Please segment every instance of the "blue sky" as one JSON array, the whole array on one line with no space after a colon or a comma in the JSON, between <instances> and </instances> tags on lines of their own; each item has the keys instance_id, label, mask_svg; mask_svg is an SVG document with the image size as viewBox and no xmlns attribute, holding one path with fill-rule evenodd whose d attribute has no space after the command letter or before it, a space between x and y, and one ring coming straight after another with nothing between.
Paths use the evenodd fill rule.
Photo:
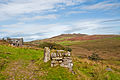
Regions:
<instances>
[{"instance_id":1,"label":"blue sky","mask_svg":"<svg viewBox=\"0 0 120 80\"><path fill-rule=\"evenodd\" d=\"M0 0L0 38L5 37L22 37L26 40L24 41L30 41L40 39L49 38L60 34L73 33L93 34L120 34L120 0Z\"/></svg>"}]
</instances>

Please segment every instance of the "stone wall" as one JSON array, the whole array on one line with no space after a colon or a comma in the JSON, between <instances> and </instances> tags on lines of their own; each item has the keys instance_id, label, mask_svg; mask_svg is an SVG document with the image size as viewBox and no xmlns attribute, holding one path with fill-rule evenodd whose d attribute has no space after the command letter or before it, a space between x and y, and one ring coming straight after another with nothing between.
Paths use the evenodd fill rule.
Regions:
<instances>
[{"instance_id":1,"label":"stone wall","mask_svg":"<svg viewBox=\"0 0 120 80\"><path fill-rule=\"evenodd\" d=\"M53 67L59 65L62 67L66 67L70 69L71 71L73 66L71 55L72 54L68 51L60 50L51 50L47 47L45 47L44 52L44 62L49 62L47 61L51 60L51 67Z\"/></svg>"}]
</instances>

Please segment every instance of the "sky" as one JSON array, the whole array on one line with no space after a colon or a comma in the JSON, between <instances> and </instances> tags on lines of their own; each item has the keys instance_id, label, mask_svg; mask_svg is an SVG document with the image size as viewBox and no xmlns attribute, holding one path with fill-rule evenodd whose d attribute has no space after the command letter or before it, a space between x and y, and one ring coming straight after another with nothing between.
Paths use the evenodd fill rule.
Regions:
<instances>
[{"instance_id":1,"label":"sky","mask_svg":"<svg viewBox=\"0 0 120 80\"><path fill-rule=\"evenodd\" d=\"M19 38L23 37L25 41L30 41L35 40L48 38L62 34L66 34L77 33L93 35L96 34L120 34L120 0L0 0L0 38L6 37Z\"/></svg>"}]
</instances>

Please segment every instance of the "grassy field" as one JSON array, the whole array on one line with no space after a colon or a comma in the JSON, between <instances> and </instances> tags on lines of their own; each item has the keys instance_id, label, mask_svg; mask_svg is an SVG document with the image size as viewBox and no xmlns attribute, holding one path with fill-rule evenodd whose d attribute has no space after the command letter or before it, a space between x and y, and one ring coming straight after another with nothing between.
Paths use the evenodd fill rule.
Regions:
<instances>
[{"instance_id":1,"label":"grassy field","mask_svg":"<svg viewBox=\"0 0 120 80\"><path fill-rule=\"evenodd\" d=\"M118 60L120 60L120 51L119 53L120 49L120 37L116 37L114 38L110 38L95 40L91 40L78 43L80 42L77 42L77 45L76 43L70 46L72 48L73 52L72 51L73 55L74 56L82 56L82 55L87 57L88 56L92 54L92 53L96 53L100 55L103 59Z\"/></svg>"},{"instance_id":2,"label":"grassy field","mask_svg":"<svg viewBox=\"0 0 120 80\"><path fill-rule=\"evenodd\" d=\"M119 60L120 54L120 37L115 37L113 38L109 38L96 40L78 41L69 41L57 42L60 44L71 47L73 51L72 50L72 54L73 64L74 62L73 70L75 73L76 74L72 74L67 68L63 68L59 66L52 68L54 67L50 67L50 60L48 63L44 63L43 60L44 53L42 49L37 49L37 50L33 48L34 49L20 48L10 47L6 45L0 45L0 80L120 80L120 58ZM104 60L94 61L88 59L88 58L92 53L96 53Z\"/></svg>"},{"instance_id":3,"label":"grassy field","mask_svg":"<svg viewBox=\"0 0 120 80\"><path fill-rule=\"evenodd\" d=\"M100 61L98 62L94 61L90 61L90 60L84 58L84 59L76 57L73 57L74 66L73 69L75 73L74 75L66 68L59 67L59 66L52 68L50 66L50 62L46 63L43 62L43 51L41 50L24 49L18 48L14 48L6 46L2 46L0 45L0 65L1 69L0 70L0 80L119 80L120 78L120 66L110 65L104 61ZM108 71L106 70L108 67L112 69L112 71Z\"/></svg>"},{"instance_id":4,"label":"grassy field","mask_svg":"<svg viewBox=\"0 0 120 80\"><path fill-rule=\"evenodd\" d=\"M119 80L120 78L120 66L118 65L112 65L107 62L109 61L97 61L99 62L89 60L86 58L73 57L74 66L73 69L75 73L74 75L66 68L59 67L59 66L52 68L50 66L50 62L46 63L43 62L43 50L25 49L19 48L15 48L2 45L0 45L0 80ZM112 71L108 71L106 70L108 67L112 69ZM113 63L116 64L118 63Z\"/></svg>"},{"instance_id":5,"label":"grassy field","mask_svg":"<svg viewBox=\"0 0 120 80\"><path fill-rule=\"evenodd\" d=\"M75 78L73 74L71 72L70 73L68 69L59 67L60 66L53 68L50 67L50 62L46 63L43 62L43 50L26 49L19 48L15 48L2 45L0 45L0 80L57 80L55 79L60 80L71 80Z\"/></svg>"}]
</instances>

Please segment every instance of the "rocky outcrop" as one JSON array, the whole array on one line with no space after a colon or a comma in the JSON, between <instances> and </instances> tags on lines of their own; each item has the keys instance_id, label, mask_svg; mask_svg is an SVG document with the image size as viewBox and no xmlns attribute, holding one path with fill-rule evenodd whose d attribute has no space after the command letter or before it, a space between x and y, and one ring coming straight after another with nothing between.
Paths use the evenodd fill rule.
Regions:
<instances>
[{"instance_id":1,"label":"rocky outcrop","mask_svg":"<svg viewBox=\"0 0 120 80\"><path fill-rule=\"evenodd\" d=\"M50 50L49 48L45 47L44 56L44 62L49 62L47 61L51 60L51 67L56 67L54 66L60 65L62 67L66 67L70 69L71 71L73 66L71 55L72 54L68 51L60 50Z\"/></svg>"}]
</instances>

